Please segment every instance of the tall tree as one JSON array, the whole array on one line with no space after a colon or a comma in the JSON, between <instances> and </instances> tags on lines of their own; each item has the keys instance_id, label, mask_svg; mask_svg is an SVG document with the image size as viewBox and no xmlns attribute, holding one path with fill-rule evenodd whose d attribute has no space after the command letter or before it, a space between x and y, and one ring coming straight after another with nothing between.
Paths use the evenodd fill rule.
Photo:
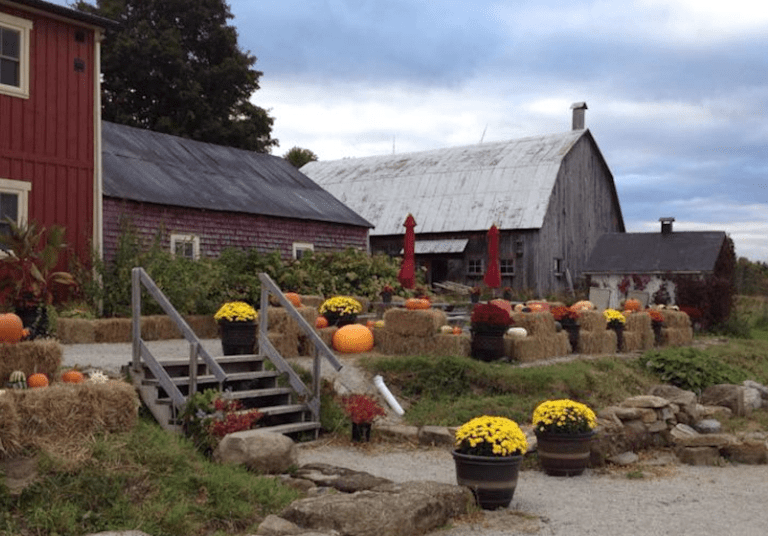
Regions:
<instances>
[{"instance_id":1,"label":"tall tree","mask_svg":"<svg viewBox=\"0 0 768 536\"><path fill-rule=\"evenodd\" d=\"M274 119L263 109L252 104L248 98L259 88L258 81L262 73L253 69L257 58L239 49L237 30L226 22L233 17L225 0L97 0L95 5L80 0L75 7L120 22L121 27L107 31L102 53L103 91L103 118L109 121L208 142L268 153L279 141L270 137Z\"/></svg>"},{"instance_id":2,"label":"tall tree","mask_svg":"<svg viewBox=\"0 0 768 536\"><path fill-rule=\"evenodd\" d=\"M295 167L300 168L309 162L318 160L317 155L311 150L295 146L282 156Z\"/></svg>"}]
</instances>

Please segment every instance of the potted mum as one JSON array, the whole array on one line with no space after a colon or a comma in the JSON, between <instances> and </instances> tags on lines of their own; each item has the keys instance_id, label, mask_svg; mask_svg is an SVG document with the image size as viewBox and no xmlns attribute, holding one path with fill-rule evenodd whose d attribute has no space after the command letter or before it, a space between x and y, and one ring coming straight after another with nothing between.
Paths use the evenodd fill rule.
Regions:
<instances>
[{"instance_id":1,"label":"potted mum","mask_svg":"<svg viewBox=\"0 0 768 536\"><path fill-rule=\"evenodd\" d=\"M229 355L254 354L256 345L256 328L255 323L259 313L247 302L236 301L224 303L214 315L214 319L219 323L223 354Z\"/></svg>"},{"instance_id":2,"label":"potted mum","mask_svg":"<svg viewBox=\"0 0 768 536\"><path fill-rule=\"evenodd\" d=\"M394 288L386 283L380 291L380 295L384 304L388 304L391 303L392 296L394 292Z\"/></svg>"},{"instance_id":3,"label":"potted mum","mask_svg":"<svg viewBox=\"0 0 768 536\"><path fill-rule=\"evenodd\" d=\"M651 320L652 329L654 334L654 341L656 346L662 346L662 329L664 326L664 318L662 312L657 309L651 308L647 310Z\"/></svg>"},{"instance_id":4,"label":"potted mum","mask_svg":"<svg viewBox=\"0 0 768 536\"><path fill-rule=\"evenodd\" d=\"M358 314L362 313L362 306L360 302L349 296L337 296L326 300L321 304L318 310L319 314L326 318L329 326L342 326L355 323Z\"/></svg>"},{"instance_id":5,"label":"potted mum","mask_svg":"<svg viewBox=\"0 0 768 536\"><path fill-rule=\"evenodd\" d=\"M342 409L352 422L352 440L355 442L369 442L372 424L375 418L385 416L385 410L372 397L361 394L353 394L342 397L341 402Z\"/></svg>"},{"instance_id":6,"label":"potted mum","mask_svg":"<svg viewBox=\"0 0 768 536\"><path fill-rule=\"evenodd\" d=\"M485 361L491 361L505 356L503 337L507 330L513 323L512 318L508 311L492 303L481 303L474 306L471 315L471 354L473 358Z\"/></svg>"},{"instance_id":7,"label":"potted mum","mask_svg":"<svg viewBox=\"0 0 768 536\"><path fill-rule=\"evenodd\" d=\"M605 309L603 314L607 322L607 329L611 329L616 333L617 341L617 351L620 352L623 350L623 332L626 321L626 317L620 311L613 309Z\"/></svg>"},{"instance_id":8,"label":"potted mum","mask_svg":"<svg viewBox=\"0 0 768 536\"><path fill-rule=\"evenodd\" d=\"M506 508L512 500L516 487L520 463L528 448L526 437L516 422L505 417L491 416L481 416L470 420L461 426L455 433L455 448L452 452L456 467L457 483L470 488L479 506L484 509Z\"/></svg>"},{"instance_id":9,"label":"potted mum","mask_svg":"<svg viewBox=\"0 0 768 536\"><path fill-rule=\"evenodd\" d=\"M550 309L550 312L553 316L555 321L560 323L563 329L568 332L570 345L573 353L577 351L579 338L580 326L578 322L579 316L579 312L571 308L564 306L555 306Z\"/></svg>"},{"instance_id":10,"label":"potted mum","mask_svg":"<svg viewBox=\"0 0 768 536\"><path fill-rule=\"evenodd\" d=\"M470 299L472 304L475 304L479 302L481 294L481 289L479 286L475 286L471 288L470 293Z\"/></svg>"},{"instance_id":11,"label":"potted mum","mask_svg":"<svg viewBox=\"0 0 768 536\"><path fill-rule=\"evenodd\" d=\"M540 463L547 474L554 476L573 476L581 474L589 463L591 441L597 424L594 412L587 405L568 399L546 401L538 405L534 411L532 420L538 443L537 451Z\"/></svg>"}]
</instances>

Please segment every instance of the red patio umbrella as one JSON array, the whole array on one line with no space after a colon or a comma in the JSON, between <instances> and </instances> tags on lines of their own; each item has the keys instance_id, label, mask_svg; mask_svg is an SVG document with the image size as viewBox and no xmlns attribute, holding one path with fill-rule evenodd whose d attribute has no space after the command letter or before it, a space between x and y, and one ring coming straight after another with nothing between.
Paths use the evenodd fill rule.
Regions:
<instances>
[{"instance_id":1,"label":"red patio umbrella","mask_svg":"<svg viewBox=\"0 0 768 536\"><path fill-rule=\"evenodd\" d=\"M497 288L501 286L500 264L498 252L499 240L499 232L497 227L494 223L487 233L488 241L488 266L484 276L484 283L490 288Z\"/></svg>"},{"instance_id":2,"label":"red patio umbrella","mask_svg":"<svg viewBox=\"0 0 768 536\"><path fill-rule=\"evenodd\" d=\"M415 220L410 213L404 223L406 230L404 244L404 254L401 267L398 278L403 288L414 288L415 284L415 235L414 228L416 224Z\"/></svg>"}]
</instances>

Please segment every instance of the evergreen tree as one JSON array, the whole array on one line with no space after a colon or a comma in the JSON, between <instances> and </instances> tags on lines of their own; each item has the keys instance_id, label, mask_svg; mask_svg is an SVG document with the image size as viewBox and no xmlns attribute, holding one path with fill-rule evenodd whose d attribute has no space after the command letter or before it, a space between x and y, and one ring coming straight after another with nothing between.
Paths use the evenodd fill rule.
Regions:
<instances>
[{"instance_id":1,"label":"evergreen tree","mask_svg":"<svg viewBox=\"0 0 768 536\"><path fill-rule=\"evenodd\" d=\"M253 69L256 58L238 47L236 29L226 23L233 17L225 0L96 0L96 6L80 1L76 8L118 21L121 27L108 30L102 49L103 97L103 118L109 121L208 142L266 153L279 142L270 135L274 120L265 110L248 102L252 93L259 88L258 81L262 73Z\"/></svg>"}]
</instances>

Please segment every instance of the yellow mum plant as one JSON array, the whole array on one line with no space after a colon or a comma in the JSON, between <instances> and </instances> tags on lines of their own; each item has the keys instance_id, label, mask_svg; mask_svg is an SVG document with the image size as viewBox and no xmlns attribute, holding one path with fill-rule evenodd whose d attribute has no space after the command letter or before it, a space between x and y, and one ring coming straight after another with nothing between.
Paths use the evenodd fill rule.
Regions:
<instances>
[{"instance_id":1,"label":"yellow mum plant","mask_svg":"<svg viewBox=\"0 0 768 536\"><path fill-rule=\"evenodd\" d=\"M258 313L252 306L247 303L240 301L236 302L228 302L221 306L214 316L214 318L217 322L223 320L231 322L238 322L253 321L258 318Z\"/></svg>"},{"instance_id":2,"label":"yellow mum plant","mask_svg":"<svg viewBox=\"0 0 768 536\"><path fill-rule=\"evenodd\" d=\"M457 452L468 455L501 457L521 455L527 452L528 445L525 435L515 421L503 417L487 416L481 416L468 421L458 429L455 435L455 447Z\"/></svg>"},{"instance_id":3,"label":"yellow mum plant","mask_svg":"<svg viewBox=\"0 0 768 536\"><path fill-rule=\"evenodd\" d=\"M532 420L536 431L563 434L587 433L597 426L596 414L586 405L569 399L549 400L540 404L534 411Z\"/></svg>"},{"instance_id":4,"label":"yellow mum plant","mask_svg":"<svg viewBox=\"0 0 768 536\"><path fill-rule=\"evenodd\" d=\"M347 296L337 296L326 300L321 304L318 310L321 315L328 313L335 314L340 316L358 314L362 312L362 306L359 301Z\"/></svg>"},{"instance_id":5,"label":"yellow mum plant","mask_svg":"<svg viewBox=\"0 0 768 536\"><path fill-rule=\"evenodd\" d=\"M624 325L626 321L625 317L622 313L617 310L613 309L607 309L602 312L608 324L609 328L619 327Z\"/></svg>"}]
</instances>

